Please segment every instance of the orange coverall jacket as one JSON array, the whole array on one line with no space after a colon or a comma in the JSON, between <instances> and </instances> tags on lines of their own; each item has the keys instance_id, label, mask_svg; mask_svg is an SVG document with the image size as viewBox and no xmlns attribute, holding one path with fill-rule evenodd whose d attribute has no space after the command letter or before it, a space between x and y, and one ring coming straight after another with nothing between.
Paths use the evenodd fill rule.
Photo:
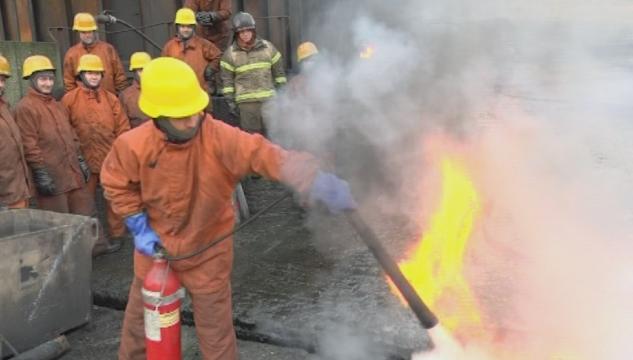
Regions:
<instances>
[{"instance_id":1,"label":"orange coverall jacket","mask_svg":"<svg viewBox=\"0 0 633 360\"><path fill-rule=\"evenodd\" d=\"M150 117L141 111L139 107L138 102L140 95L140 86L138 81L134 81L129 87L122 91L119 95L119 99L124 110L129 119L131 128L134 128L140 125L146 121L150 119Z\"/></svg>"},{"instance_id":2,"label":"orange coverall jacket","mask_svg":"<svg viewBox=\"0 0 633 360\"><path fill-rule=\"evenodd\" d=\"M185 42L176 36L170 39L165 45L160 56L174 57L183 61L193 68L203 89L208 90L208 85L204 77L204 73L207 65L211 65L216 74L219 70L219 64L222 53L213 43L199 36L194 34L190 39Z\"/></svg>"},{"instance_id":3,"label":"orange coverall jacket","mask_svg":"<svg viewBox=\"0 0 633 360\"><path fill-rule=\"evenodd\" d=\"M61 194L83 187L85 183L79 164L78 157L80 150L76 134L69 122L69 116L65 107L51 96L42 94L30 87L26 94L17 104L15 110L15 118L20 131L26 162L31 168L45 167L52 177L57 190L56 194Z\"/></svg>"},{"instance_id":4,"label":"orange coverall jacket","mask_svg":"<svg viewBox=\"0 0 633 360\"><path fill-rule=\"evenodd\" d=\"M311 155L286 151L259 135L249 134L206 115L196 136L184 144L171 144L153 122L148 122L124 134L117 139L105 161L100 175L106 198L111 202L116 214L125 217L144 211L148 214L150 225L158 235L170 255L177 255L191 253L233 229L234 223L234 210L232 204L232 194L238 182L247 174L255 172L274 180L285 182L301 192L307 192L318 168L317 161ZM175 270L183 284L192 293L204 294L218 291L230 280L233 258L233 244L230 238L190 259L172 262L171 266ZM137 277L143 280L152 264L152 258L135 251L134 270Z\"/></svg>"},{"instance_id":5,"label":"orange coverall jacket","mask_svg":"<svg viewBox=\"0 0 633 360\"><path fill-rule=\"evenodd\" d=\"M29 173L25 160L21 137L18 126L16 124L7 104L0 98L0 201L0 205L10 205L22 200L30 198Z\"/></svg>"},{"instance_id":6,"label":"orange coverall jacket","mask_svg":"<svg viewBox=\"0 0 633 360\"><path fill-rule=\"evenodd\" d=\"M62 103L68 110L70 114L70 122L78 136L82 152L93 174L99 173L104 159L110 150L115 139L130 128L129 121L117 97L112 93L100 87L96 90L87 89L81 82L78 87L65 94L62 99Z\"/></svg>"},{"instance_id":7,"label":"orange coverall jacket","mask_svg":"<svg viewBox=\"0 0 633 360\"><path fill-rule=\"evenodd\" d=\"M65 90L69 91L77 87L76 76L76 70L81 56L87 54L93 54L99 56L102 61L105 70L102 82L100 86L105 89L113 93L124 90L128 85L126 74L119 56L115 48L111 44L98 40L95 43L87 47L80 42L68 49L64 57L63 66L63 77Z\"/></svg>"},{"instance_id":8,"label":"orange coverall jacket","mask_svg":"<svg viewBox=\"0 0 633 360\"><path fill-rule=\"evenodd\" d=\"M191 9L195 12L202 11L214 11L219 15L219 20L211 26L207 26L199 24L197 27L197 33L204 38L210 41L220 49L224 50L227 46L230 30L230 26L227 21L231 18L232 0L184 0L184 7L187 7Z\"/></svg>"}]
</instances>

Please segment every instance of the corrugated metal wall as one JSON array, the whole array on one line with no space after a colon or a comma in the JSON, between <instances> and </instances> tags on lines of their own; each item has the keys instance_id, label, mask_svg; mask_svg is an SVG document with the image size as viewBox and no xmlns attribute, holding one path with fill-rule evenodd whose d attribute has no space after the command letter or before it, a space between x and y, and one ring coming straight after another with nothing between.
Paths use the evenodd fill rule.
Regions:
<instances>
[{"instance_id":1,"label":"corrugated metal wall","mask_svg":"<svg viewBox=\"0 0 633 360\"><path fill-rule=\"evenodd\" d=\"M25 41L56 41L61 55L78 40L71 30L73 15L78 12L89 12L95 14L103 10L111 10L112 14L143 30L153 41L162 46L173 33L172 21L176 10L182 6L182 0L0 0L0 40ZM233 0L234 12L241 10L251 12L258 22L258 33L273 42L283 54L288 68L292 68L295 63L294 50L299 42L303 40L302 35L304 31L304 9L309 7L302 4L315 2L310 0ZM116 24L106 27L100 26L101 37L110 42L119 50L122 60L126 62L133 51L144 50L156 55L160 51L121 24Z\"/></svg>"}]
</instances>

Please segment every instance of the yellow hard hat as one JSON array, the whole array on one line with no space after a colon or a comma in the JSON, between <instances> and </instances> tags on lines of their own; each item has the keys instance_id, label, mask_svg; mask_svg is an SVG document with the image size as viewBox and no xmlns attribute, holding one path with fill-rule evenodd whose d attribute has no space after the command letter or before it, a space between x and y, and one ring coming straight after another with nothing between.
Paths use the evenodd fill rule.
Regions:
<instances>
[{"instance_id":1,"label":"yellow hard hat","mask_svg":"<svg viewBox=\"0 0 633 360\"><path fill-rule=\"evenodd\" d=\"M300 62L307 58L316 54L318 54L318 50L315 44L311 42L303 42L298 46L297 51L297 58L298 62Z\"/></svg>"},{"instance_id":2,"label":"yellow hard hat","mask_svg":"<svg viewBox=\"0 0 633 360\"><path fill-rule=\"evenodd\" d=\"M130 63L129 70L132 71L139 69L143 69L145 65L149 63L151 60L151 55L145 52L136 52L131 55L130 59Z\"/></svg>"},{"instance_id":3,"label":"yellow hard hat","mask_svg":"<svg viewBox=\"0 0 633 360\"><path fill-rule=\"evenodd\" d=\"M175 24L180 25L196 25L196 18L195 14L193 10L189 8L181 8L176 12L175 23Z\"/></svg>"},{"instance_id":4,"label":"yellow hard hat","mask_svg":"<svg viewBox=\"0 0 633 360\"><path fill-rule=\"evenodd\" d=\"M3 76L10 77L11 75L11 69L10 65L8 61L4 56L0 55L0 75L5 75Z\"/></svg>"},{"instance_id":5,"label":"yellow hard hat","mask_svg":"<svg viewBox=\"0 0 633 360\"><path fill-rule=\"evenodd\" d=\"M85 54L80 57L78 67L77 65L76 74L78 74L83 71L98 72L103 72L105 71L102 60L99 56L92 54Z\"/></svg>"},{"instance_id":6,"label":"yellow hard hat","mask_svg":"<svg viewBox=\"0 0 633 360\"><path fill-rule=\"evenodd\" d=\"M159 57L149 62L144 68L141 78L141 91L138 104L143 112L154 119L159 117L180 118L188 117L200 112L208 106L210 96L203 90L193 69L183 61L169 57Z\"/></svg>"},{"instance_id":7,"label":"yellow hard hat","mask_svg":"<svg viewBox=\"0 0 633 360\"><path fill-rule=\"evenodd\" d=\"M97 31L97 25L94 17L89 13L77 13L74 18L73 26L73 30L85 32L90 31Z\"/></svg>"},{"instance_id":8,"label":"yellow hard hat","mask_svg":"<svg viewBox=\"0 0 633 360\"><path fill-rule=\"evenodd\" d=\"M55 71L55 68L49 58L45 56L39 55L28 56L24 61L23 66L23 78L27 79L34 73L40 71L44 71L48 70L51 71Z\"/></svg>"}]
</instances>

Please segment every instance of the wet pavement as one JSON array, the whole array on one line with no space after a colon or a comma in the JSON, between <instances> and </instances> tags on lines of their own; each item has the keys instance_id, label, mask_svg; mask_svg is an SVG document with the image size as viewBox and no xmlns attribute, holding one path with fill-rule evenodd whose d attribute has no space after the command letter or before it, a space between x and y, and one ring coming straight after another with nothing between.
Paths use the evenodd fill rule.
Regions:
<instances>
[{"instance_id":1,"label":"wet pavement","mask_svg":"<svg viewBox=\"0 0 633 360\"><path fill-rule=\"evenodd\" d=\"M379 266L344 218L315 213L307 213L288 198L235 236L235 257L232 281L234 305L234 320L238 338L249 341L302 349L329 359L365 359L408 358L412 350L428 349L428 337L411 312L390 292ZM123 311L132 277L132 243L128 241L121 252L96 259L93 272L93 291L96 305ZM370 223L387 248L395 254L401 253L411 237L402 221L381 219ZM262 179L246 183L245 190L251 212L255 213L287 191L283 186ZM191 306L186 301L183 315L184 323L192 324ZM368 220L376 220L377 214L364 214ZM250 355L244 359L259 359Z\"/></svg>"},{"instance_id":2,"label":"wet pavement","mask_svg":"<svg viewBox=\"0 0 633 360\"><path fill-rule=\"evenodd\" d=\"M90 359L95 360L116 359L119 342L119 336L124 312L101 307L93 307L92 314L92 320L89 324L66 335L71 347L70 351L61 358L65 360L79 360ZM299 349L288 348L246 341L238 341L240 359L251 360L318 360L316 356ZM183 359L194 360L201 358L196 341L194 327L184 326L182 330L182 339Z\"/></svg>"}]
</instances>

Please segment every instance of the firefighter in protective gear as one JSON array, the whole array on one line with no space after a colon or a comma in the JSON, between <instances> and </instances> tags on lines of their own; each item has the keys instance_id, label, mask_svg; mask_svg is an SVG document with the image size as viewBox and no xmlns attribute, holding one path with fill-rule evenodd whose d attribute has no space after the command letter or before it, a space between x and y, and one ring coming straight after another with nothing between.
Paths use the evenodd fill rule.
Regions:
<instances>
[{"instance_id":1,"label":"firefighter in protective gear","mask_svg":"<svg viewBox=\"0 0 633 360\"><path fill-rule=\"evenodd\" d=\"M145 52L136 52L131 55L129 71L133 72L134 78L131 85L119 94L119 99L124 110L130 122L131 128L134 128L149 120L151 118L141 111L138 105L138 101L140 93L140 79L144 66L151 61L151 56Z\"/></svg>"},{"instance_id":2,"label":"firefighter in protective gear","mask_svg":"<svg viewBox=\"0 0 633 360\"><path fill-rule=\"evenodd\" d=\"M114 93L121 91L127 87L128 83L122 63L118 54L114 47L108 43L98 39L97 32L97 25L93 16L88 13L77 13L74 19L73 30L79 33L80 42L69 48L64 57L63 65L64 87L66 91L70 91L78 86L76 82L76 70L79 63L79 59L86 54L93 54L100 57L104 66L104 78L101 85L104 89Z\"/></svg>"},{"instance_id":3,"label":"firefighter in protective gear","mask_svg":"<svg viewBox=\"0 0 633 360\"><path fill-rule=\"evenodd\" d=\"M234 16L233 23L235 34L235 39L233 43L225 52L220 63L223 92L231 109L236 114L239 109L240 127L247 132L266 134L261 109L263 103L275 95L276 89L287 82L281 54L270 41L261 39L256 36L255 20L249 13L241 12Z\"/></svg>"},{"instance_id":4,"label":"firefighter in protective gear","mask_svg":"<svg viewBox=\"0 0 633 360\"><path fill-rule=\"evenodd\" d=\"M222 51L226 49L230 32L228 21L230 19L232 6L232 0L185 0L183 6L191 9L196 13L197 25L197 33L202 37L212 42L218 48Z\"/></svg>"},{"instance_id":5,"label":"firefighter in protective gear","mask_svg":"<svg viewBox=\"0 0 633 360\"><path fill-rule=\"evenodd\" d=\"M85 156L92 175L88 182L88 189L93 198L96 199L98 182L102 164L115 139L130 128L129 121L117 97L112 93L101 87L105 69L101 60L98 56L91 54L81 56L76 72L78 87L65 94L61 101L70 113L70 122L78 136L82 151ZM95 246L94 254L113 252L119 249L121 245L120 238L124 236L126 231L121 217L114 214L110 203L106 201L106 213L110 238Z\"/></svg>"},{"instance_id":6,"label":"firefighter in protective gear","mask_svg":"<svg viewBox=\"0 0 633 360\"><path fill-rule=\"evenodd\" d=\"M177 11L175 20L176 32L176 36L168 41L163 48L161 55L176 58L185 62L191 66L196 74L201 86L211 93L215 92L216 75L219 70L219 63L221 55L221 51L211 42L199 36L195 32L196 18L194 11L189 8L182 8Z\"/></svg>"},{"instance_id":7,"label":"firefighter in protective gear","mask_svg":"<svg viewBox=\"0 0 633 360\"><path fill-rule=\"evenodd\" d=\"M7 78L11 77L11 68L9 63L6 58L0 55L0 139L2 139L0 145L0 158L3 160L0 164L0 209L5 208L24 208L28 207L28 201L30 194L29 171L26 164L22 143L19 130L7 103L5 103L3 97L5 90Z\"/></svg>"},{"instance_id":8,"label":"firefighter in protective gear","mask_svg":"<svg viewBox=\"0 0 633 360\"><path fill-rule=\"evenodd\" d=\"M78 140L70 123L68 113L61 103L57 102L52 95L55 79L55 68L48 57L35 55L25 59L23 66L23 78L30 81L30 87L25 95L16 105L15 116L20 132L26 161L31 171L35 190L38 208L51 211L92 216L96 211L94 201L87 190L86 183L90 175L86 162L81 154Z\"/></svg>"},{"instance_id":9,"label":"firefighter in protective gear","mask_svg":"<svg viewBox=\"0 0 633 360\"><path fill-rule=\"evenodd\" d=\"M142 77L139 104L142 110L154 119L154 123L146 123L124 134L117 139L102 168L101 181L115 211L125 218L135 243L134 265L135 277L131 286L122 331L119 359L144 359L144 328L141 283L153 263L150 256L159 242L172 255L191 253L233 228L235 219L231 198L236 185L248 173L255 172L290 185L303 194L309 193L316 200L321 200L342 210L354 206L346 183L332 175L318 173L316 161L311 155L286 151L256 134L248 134L202 113L209 101L209 96L200 86L192 69L183 62L172 58L157 58L146 66ZM203 358L209 360L237 359L236 342L232 321L230 281L233 253L231 238L196 256L169 264L192 296L196 329ZM320 184L315 193L312 184ZM326 181L315 181L316 176Z\"/></svg>"}]
</instances>

